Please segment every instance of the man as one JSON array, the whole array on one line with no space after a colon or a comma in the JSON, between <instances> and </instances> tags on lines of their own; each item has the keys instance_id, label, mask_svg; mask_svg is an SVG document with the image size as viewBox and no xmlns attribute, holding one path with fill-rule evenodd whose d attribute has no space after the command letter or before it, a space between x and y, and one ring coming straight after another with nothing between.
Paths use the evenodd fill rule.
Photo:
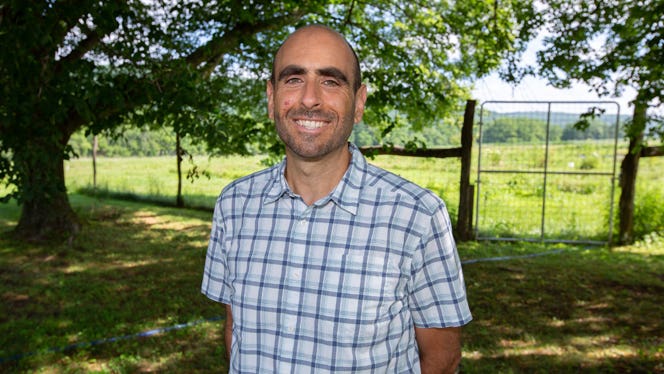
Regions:
<instances>
[{"instance_id":1,"label":"man","mask_svg":"<svg viewBox=\"0 0 664 374\"><path fill-rule=\"evenodd\" d=\"M222 191L216 205L201 291L208 297L226 305L226 339L230 372L253 373L433 373L454 372L460 360L460 327L471 320L460 263L444 203L437 196L393 174L368 164L356 147L348 142L353 126L362 119L368 89L361 82L358 58L343 36L326 27L315 25L296 30L282 45L274 58L272 79L267 83L268 111L285 146L286 157L283 163L233 182Z\"/></svg>"}]
</instances>

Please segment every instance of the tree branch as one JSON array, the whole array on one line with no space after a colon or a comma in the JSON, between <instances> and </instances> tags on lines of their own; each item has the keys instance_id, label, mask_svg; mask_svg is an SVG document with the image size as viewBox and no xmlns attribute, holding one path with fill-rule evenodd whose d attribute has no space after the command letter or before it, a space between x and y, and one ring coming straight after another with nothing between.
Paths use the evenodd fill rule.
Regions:
<instances>
[{"instance_id":1,"label":"tree branch","mask_svg":"<svg viewBox=\"0 0 664 374\"><path fill-rule=\"evenodd\" d=\"M352 14L354 9L355 1L356 0L351 0L351 3L348 10L347 15L346 22L345 20L344 26L349 26L352 20Z\"/></svg>"},{"instance_id":2,"label":"tree branch","mask_svg":"<svg viewBox=\"0 0 664 374\"><path fill-rule=\"evenodd\" d=\"M76 48L71 51L68 55L60 59L55 65L55 71L56 73L61 71L62 67L67 65L82 58L85 54L94 48L101 40L101 35L94 30L90 30L86 34L87 38L80 42Z\"/></svg>"},{"instance_id":3,"label":"tree branch","mask_svg":"<svg viewBox=\"0 0 664 374\"><path fill-rule=\"evenodd\" d=\"M657 157L664 156L664 146L651 146L649 147L643 147L640 152L640 157Z\"/></svg>"},{"instance_id":4,"label":"tree branch","mask_svg":"<svg viewBox=\"0 0 664 374\"><path fill-rule=\"evenodd\" d=\"M277 29L285 25L290 24L304 16L305 12L301 10L286 15L253 23L238 23L234 28L220 36L211 40L206 44L198 48L184 59L191 66L195 67L204 64L201 70L202 75L209 75L219 63L224 55L230 52L240 44L242 39L249 35L253 35L264 31Z\"/></svg>"},{"instance_id":5,"label":"tree branch","mask_svg":"<svg viewBox=\"0 0 664 374\"><path fill-rule=\"evenodd\" d=\"M359 148L362 153L366 155L395 155L402 156L425 157L444 158L457 157L461 157L462 149L460 148L443 148L411 149L400 147L376 146L365 146Z\"/></svg>"}]
</instances>

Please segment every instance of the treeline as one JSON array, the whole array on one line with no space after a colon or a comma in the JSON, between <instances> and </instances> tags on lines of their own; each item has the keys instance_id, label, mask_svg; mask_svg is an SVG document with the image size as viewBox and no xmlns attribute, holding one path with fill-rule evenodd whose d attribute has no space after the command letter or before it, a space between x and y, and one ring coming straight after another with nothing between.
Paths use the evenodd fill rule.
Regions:
<instances>
[{"instance_id":1,"label":"treeline","mask_svg":"<svg viewBox=\"0 0 664 374\"><path fill-rule=\"evenodd\" d=\"M171 128L162 128L157 130L129 128L118 136L101 135L97 137L98 144L97 155L109 157L156 156L175 155L176 136ZM392 129L389 133L383 134L380 130L372 128L364 124L358 124L355 128L350 140L360 147L372 145L389 143L400 145L415 141L421 146L431 147L457 145L460 141L460 128L452 125L431 126L418 132L402 127ZM92 157L93 137L78 131L71 138L69 144L75 154L81 157ZM205 145L192 142L190 138L186 137L182 140L182 147L190 154L195 155L208 154Z\"/></svg>"},{"instance_id":2,"label":"treeline","mask_svg":"<svg viewBox=\"0 0 664 374\"><path fill-rule=\"evenodd\" d=\"M527 118L509 117L511 118L498 118L488 121L482 125L482 143L503 143L539 142L547 140L547 132L546 121L531 118ZM587 140L614 139L616 135L616 125L596 120L593 120L583 123L583 129L579 129L574 123L570 123L563 125L552 125L549 127L548 138L550 142L580 140ZM619 129L619 138L624 136L622 129Z\"/></svg>"},{"instance_id":3,"label":"treeline","mask_svg":"<svg viewBox=\"0 0 664 374\"><path fill-rule=\"evenodd\" d=\"M408 143L427 148L456 146L460 145L460 124L451 124L441 123L416 131L406 126L396 127L387 131L373 128L361 123L356 126L350 140L360 147L381 144L403 145ZM98 135L98 155L110 157L153 156L175 155L176 136L171 128L165 127L158 130L129 128L118 136ZM546 121L523 117L492 118L484 123L482 129L482 141L486 143L517 143L538 142L546 140ZM549 131L549 141L556 141L613 139L615 135L615 126L601 121L589 121L586 129L582 131L576 128L573 123L562 125L551 125ZM92 157L93 140L92 136L78 132L71 137L69 145L78 157ZM182 146L188 154L199 155L208 153L204 144L192 142L190 138L186 137L182 140ZM620 129L619 137L624 136Z\"/></svg>"},{"instance_id":4,"label":"treeline","mask_svg":"<svg viewBox=\"0 0 664 374\"><path fill-rule=\"evenodd\" d=\"M115 136L102 134L97 136L98 145L97 150L97 156L116 157L125 157L138 156L142 157L176 155L176 134L169 128L162 128L157 130L130 128L119 135ZM83 132L77 132L72 135L69 144L73 152L80 157L91 157L93 149L93 135L86 136ZM185 138L182 141L182 147L190 154L206 154L205 145L191 143L191 139Z\"/></svg>"}]
</instances>

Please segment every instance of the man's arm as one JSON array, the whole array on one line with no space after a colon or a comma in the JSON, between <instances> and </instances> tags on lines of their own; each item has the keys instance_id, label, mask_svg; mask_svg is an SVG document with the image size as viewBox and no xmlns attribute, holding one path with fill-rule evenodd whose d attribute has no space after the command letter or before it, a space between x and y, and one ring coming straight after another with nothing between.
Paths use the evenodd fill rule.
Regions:
<instances>
[{"instance_id":1,"label":"man's arm","mask_svg":"<svg viewBox=\"0 0 664 374\"><path fill-rule=\"evenodd\" d=\"M224 339L226 350L226 358L230 365L231 348L232 340L233 317L232 316L231 306L224 303L226 311L226 315L224 327Z\"/></svg>"},{"instance_id":2,"label":"man's arm","mask_svg":"<svg viewBox=\"0 0 664 374\"><path fill-rule=\"evenodd\" d=\"M423 374L430 374L455 373L461 360L461 345L460 341L461 331L461 327L439 328L419 328L415 328L416 339L419 349L421 372Z\"/></svg>"}]
</instances>

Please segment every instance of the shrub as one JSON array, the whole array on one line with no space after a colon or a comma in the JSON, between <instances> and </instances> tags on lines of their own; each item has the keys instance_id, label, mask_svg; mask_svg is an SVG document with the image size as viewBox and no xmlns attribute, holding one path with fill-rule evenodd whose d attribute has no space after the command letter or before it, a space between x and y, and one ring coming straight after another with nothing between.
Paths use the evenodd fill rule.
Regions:
<instances>
[{"instance_id":1,"label":"shrub","mask_svg":"<svg viewBox=\"0 0 664 374\"><path fill-rule=\"evenodd\" d=\"M664 232L664 210L661 206L661 202L664 201L664 190L657 188L651 188L646 190L637 192L635 199L634 220L634 238L641 239L652 233L660 232Z\"/></svg>"},{"instance_id":2,"label":"shrub","mask_svg":"<svg viewBox=\"0 0 664 374\"><path fill-rule=\"evenodd\" d=\"M592 157L588 157L584 158L580 165L580 169L583 170L589 170L596 169L599 165L599 160L597 157L591 156Z\"/></svg>"}]
</instances>

